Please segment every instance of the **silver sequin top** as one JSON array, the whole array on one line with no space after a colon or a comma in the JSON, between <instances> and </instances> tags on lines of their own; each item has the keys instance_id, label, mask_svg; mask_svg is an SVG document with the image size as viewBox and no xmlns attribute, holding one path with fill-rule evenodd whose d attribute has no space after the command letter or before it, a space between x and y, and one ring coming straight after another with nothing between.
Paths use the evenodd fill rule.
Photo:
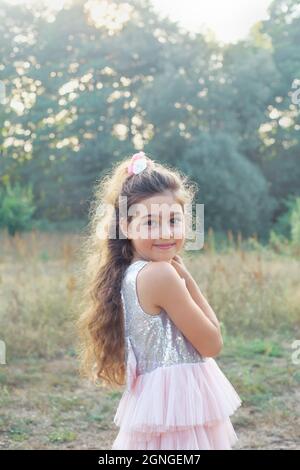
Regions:
<instances>
[{"instance_id":1,"label":"silver sequin top","mask_svg":"<svg viewBox=\"0 0 300 470\"><path fill-rule=\"evenodd\" d=\"M141 268L146 265L149 261L143 260L139 260L130 264L125 273L122 282L121 295L125 319L125 329L126 361L128 356L128 339L129 339L137 361L137 374L139 375L153 370L159 367L183 363L190 363L203 362L207 359L202 356L176 326L163 308L160 313L156 315L151 315L143 310L138 300L136 288L136 277Z\"/></svg>"}]
</instances>

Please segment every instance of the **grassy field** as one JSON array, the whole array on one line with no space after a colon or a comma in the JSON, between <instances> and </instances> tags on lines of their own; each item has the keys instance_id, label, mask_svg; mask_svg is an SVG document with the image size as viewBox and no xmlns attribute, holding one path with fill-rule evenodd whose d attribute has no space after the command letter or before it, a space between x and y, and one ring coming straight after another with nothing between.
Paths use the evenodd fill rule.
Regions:
<instances>
[{"instance_id":1,"label":"grassy field","mask_svg":"<svg viewBox=\"0 0 300 470\"><path fill-rule=\"evenodd\" d=\"M118 431L112 421L123 389L110 390L93 385L79 377L75 346L76 338L74 326L76 298L78 291L77 267L79 262L80 235L64 233L44 233L36 231L9 239L6 233L1 233L0 270L0 340L5 341L7 349L6 365L0 365L0 449L109 449ZM244 404L231 418L239 438L236 448L247 449L300 449L300 366L292 362L292 343L300 337L300 258L298 253L282 253L262 246L254 239L248 243L239 240L235 243L229 235L227 245L219 252L211 235L200 254L187 253L184 260L222 323L224 347L216 361L241 396Z\"/></svg>"}]
</instances>

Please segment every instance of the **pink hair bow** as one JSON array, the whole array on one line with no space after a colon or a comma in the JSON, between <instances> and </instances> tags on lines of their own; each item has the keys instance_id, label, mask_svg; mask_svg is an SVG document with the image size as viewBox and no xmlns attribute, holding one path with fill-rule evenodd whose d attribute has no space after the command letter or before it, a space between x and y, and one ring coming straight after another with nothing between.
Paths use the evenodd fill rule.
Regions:
<instances>
[{"instance_id":1,"label":"pink hair bow","mask_svg":"<svg viewBox=\"0 0 300 470\"><path fill-rule=\"evenodd\" d=\"M142 150L131 157L131 161L129 165L127 170L129 175L136 174L138 174L144 170L147 166L147 159L145 154Z\"/></svg>"}]
</instances>

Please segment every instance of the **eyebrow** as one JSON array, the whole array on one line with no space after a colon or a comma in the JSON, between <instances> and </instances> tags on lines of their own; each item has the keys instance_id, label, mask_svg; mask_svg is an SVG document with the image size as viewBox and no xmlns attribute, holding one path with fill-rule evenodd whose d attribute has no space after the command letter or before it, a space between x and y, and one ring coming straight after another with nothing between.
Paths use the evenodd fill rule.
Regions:
<instances>
[{"instance_id":1,"label":"eyebrow","mask_svg":"<svg viewBox=\"0 0 300 470\"><path fill-rule=\"evenodd\" d=\"M175 212L171 211L170 216L181 215L183 214L180 212ZM147 218L152 218L150 217L154 216L158 214L150 214L143 216L142 219Z\"/></svg>"}]
</instances>

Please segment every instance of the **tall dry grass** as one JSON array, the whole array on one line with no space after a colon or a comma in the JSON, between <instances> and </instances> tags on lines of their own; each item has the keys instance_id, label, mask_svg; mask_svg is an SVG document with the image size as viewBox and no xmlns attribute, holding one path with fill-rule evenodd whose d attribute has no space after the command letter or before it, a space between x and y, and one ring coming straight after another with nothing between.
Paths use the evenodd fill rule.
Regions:
<instances>
[{"instance_id":1,"label":"tall dry grass","mask_svg":"<svg viewBox=\"0 0 300 470\"><path fill-rule=\"evenodd\" d=\"M225 333L257 337L262 337L275 332L282 333L300 328L300 255L296 249L284 246L275 248L271 245L261 245L258 240L256 234L244 241L240 232L235 238L231 231L227 231L227 236L221 252L217 249L214 231L210 228L201 255L191 257L187 253L187 264L196 281L223 324Z\"/></svg>"},{"instance_id":2,"label":"tall dry grass","mask_svg":"<svg viewBox=\"0 0 300 470\"><path fill-rule=\"evenodd\" d=\"M0 339L5 341L7 348L7 361L15 358L27 356L54 357L58 355L75 353L76 336L74 324L77 315L76 308L79 292L78 266L79 261L80 235L45 233L34 231L10 238L5 231L0 234ZM260 246L255 236L245 242L240 235L235 238L231 232L227 233L226 243L220 253L213 231L209 230L203 251L185 253L184 258L188 267L222 323L225 334L257 337L300 327L300 259L289 255L281 255L268 248Z\"/></svg>"},{"instance_id":3,"label":"tall dry grass","mask_svg":"<svg viewBox=\"0 0 300 470\"><path fill-rule=\"evenodd\" d=\"M75 337L74 328L76 293L77 284L76 263L79 241L79 235L66 235L34 232L17 235L13 238L2 232L1 236L0 267L0 338L5 341L7 350L7 359L26 356L49 357L73 352Z\"/></svg>"}]
</instances>

